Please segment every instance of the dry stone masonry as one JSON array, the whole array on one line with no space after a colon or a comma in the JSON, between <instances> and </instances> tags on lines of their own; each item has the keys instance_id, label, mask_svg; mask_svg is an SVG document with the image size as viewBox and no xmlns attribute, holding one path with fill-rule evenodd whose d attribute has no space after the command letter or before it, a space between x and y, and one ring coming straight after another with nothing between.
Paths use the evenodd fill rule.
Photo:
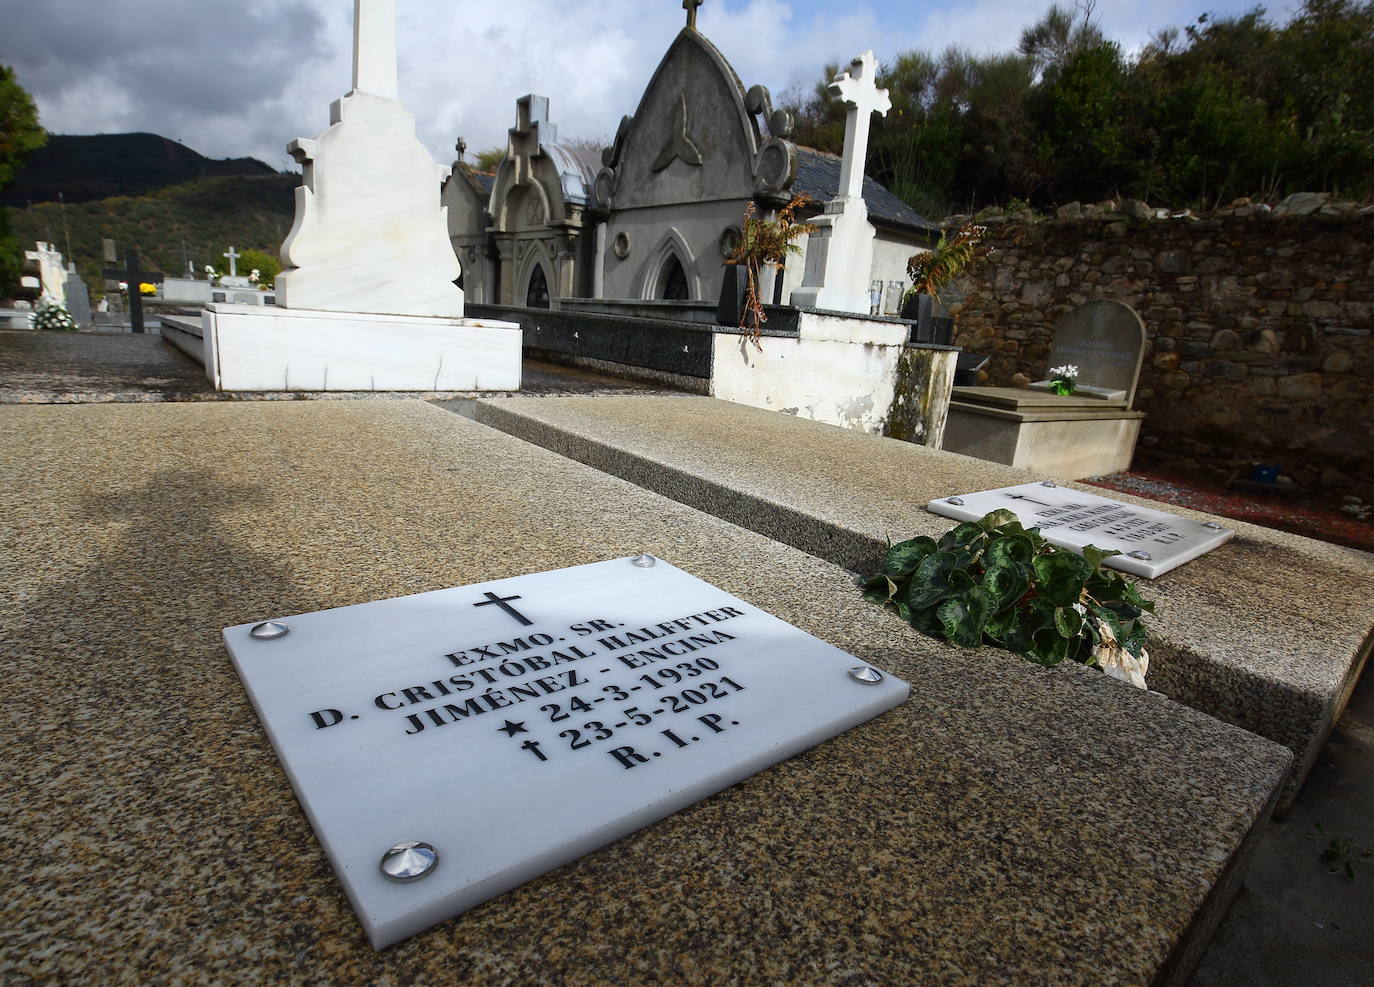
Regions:
<instances>
[{"instance_id":1,"label":"dry stone masonry","mask_svg":"<svg viewBox=\"0 0 1374 987\"><path fill-rule=\"evenodd\" d=\"M1298 487L1324 496L1374 498L1374 329L1374 206L1332 202L1322 194L1298 194L1272 208L1243 199L1204 217L1171 214L1136 201L1064 206L1053 220L1017 212L982 217L997 249L990 261L948 295L958 324L956 343L970 351L994 354L986 384L1011 385L1038 379L1047 364L1053 325L1064 313L1092 299L1113 299L1135 307L1146 321L1147 349L1135 407L1147 413L1138 455L1155 462L1228 474L1258 464L1276 464Z\"/></svg>"}]
</instances>

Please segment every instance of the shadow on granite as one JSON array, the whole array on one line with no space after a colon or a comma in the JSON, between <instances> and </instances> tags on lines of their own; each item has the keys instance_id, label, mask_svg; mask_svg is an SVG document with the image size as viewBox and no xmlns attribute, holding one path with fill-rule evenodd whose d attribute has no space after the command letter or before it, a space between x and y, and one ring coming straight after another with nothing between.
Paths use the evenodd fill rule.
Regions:
<instances>
[{"instance_id":1,"label":"shadow on granite","mask_svg":"<svg viewBox=\"0 0 1374 987\"><path fill-rule=\"evenodd\" d=\"M300 402L0 407L0 509L3 513L0 721L10 755L0 790L0 875L12 890L0 902L0 976L19 981L252 981L411 982L707 981L1178 982L1209 937L1290 758L1284 749L1198 713L1083 671L1044 670L993 651L962 652L921 637L858 600L851 577L836 566L420 402ZM911 700L885 715L379 954L369 947L276 759L218 636L227 625L633 554L645 549L915 684Z\"/></svg>"}]
</instances>

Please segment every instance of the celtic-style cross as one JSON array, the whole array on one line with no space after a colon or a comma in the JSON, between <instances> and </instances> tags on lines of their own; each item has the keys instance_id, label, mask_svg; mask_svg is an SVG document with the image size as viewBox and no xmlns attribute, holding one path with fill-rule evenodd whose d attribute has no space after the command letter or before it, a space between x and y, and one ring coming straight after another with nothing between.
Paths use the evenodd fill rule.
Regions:
<instances>
[{"instance_id":1,"label":"celtic-style cross","mask_svg":"<svg viewBox=\"0 0 1374 987\"><path fill-rule=\"evenodd\" d=\"M687 28L692 30L696 30L696 23L697 9L705 0L683 0L682 7L688 13Z\"/></svg>"}]
</instances>

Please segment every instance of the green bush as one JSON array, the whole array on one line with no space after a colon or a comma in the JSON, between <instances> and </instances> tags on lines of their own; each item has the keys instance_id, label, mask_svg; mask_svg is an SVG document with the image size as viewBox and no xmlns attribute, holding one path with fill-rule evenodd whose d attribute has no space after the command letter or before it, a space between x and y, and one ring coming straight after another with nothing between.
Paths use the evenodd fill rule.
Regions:
<instances>
[{"instance_id":1,"label":"green bush","mask_svg":"<svg viewBox=\"0 0 1374 987\"><path fill-rule=\"evenodd\" d=\"M974 522L962 522L940 538L917 537L889 547L881 572L864 582L864 598L890 608L919 631L964 647L993 643L1045 666L1068 660L1094 666L1143 688L1148 658L1142 612L1154 612L1154 605L1140 596L1134 584L1100 563L1120 552L1087 546L1081 555L1050 545L1035 527L1026 529L1012 512L999 509Z\"/></svg>"}]
</instances>

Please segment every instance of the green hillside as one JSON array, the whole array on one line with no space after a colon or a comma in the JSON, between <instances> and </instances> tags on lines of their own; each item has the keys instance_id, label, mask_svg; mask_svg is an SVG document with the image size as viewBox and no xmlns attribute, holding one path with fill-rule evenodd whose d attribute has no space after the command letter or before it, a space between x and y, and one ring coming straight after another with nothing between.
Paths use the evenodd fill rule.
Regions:
<instances>
[{"instance_id":1,"label":"green hillside","mask_svg":"<svg viewBox=\"0 0 1374 987\"><path fill-rule=\"evenodd\" d=\"M141 196L178 184L231 175L268 176L275 174L274 170L254 158L211 159L180 143L148 132L92 135L49 135L47 142L27 159L10 186L0 191L0 205L15 207L59 200L59 193L69 203L93 201L116 196Z\"/></svg>"},{"instance_id":2,"label":"green hillside","mask_svg":"<svg viewBox=\"0 0 1374 987\"><path fill-rule=\"evenodd\" d=\"M104 265L101 238L115 239L121 258L126 247L136 248L145 269L153 268L171 275L184 275L188 259L199 273L207 263L223 269L228 266L222 255L231 243L240 250L253 248L275 254L290 228L294 217L294 189L301 182L298 175L272 173L259 177L239 176L216 178L182 184L137 197L120 196L82 203L45 203L26 208L8 208L13 233L28 250L36 239L51 242L71 260L96 295L104 290L100 270Z\"/></svg>"}]
</instances>

